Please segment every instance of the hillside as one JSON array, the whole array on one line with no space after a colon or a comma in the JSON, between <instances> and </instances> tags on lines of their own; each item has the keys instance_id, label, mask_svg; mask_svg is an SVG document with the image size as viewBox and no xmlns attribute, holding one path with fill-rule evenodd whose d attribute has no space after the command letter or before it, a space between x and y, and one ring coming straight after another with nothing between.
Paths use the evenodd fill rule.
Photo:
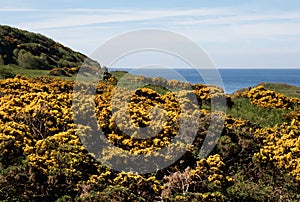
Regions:
<instances>
[{"instance_id":1,"label":"hillside","mask_svg":"<svg viewBox=\"0 0 300 202\"><path fill-rule=\"evenodd\" d=\"M98 84L99 93L94 96L95 110L87 108L86 104L72 103L74 98L83 94L73 92L74 82L46 77L38 78L17 77L0 80L0 184L2 188L0 192L0 200L5 201L146 201L289 201L299 201L300 197L299 181L300 183L299 136L300 121L297 105L300 100L260 86L236 94L232 101L228 96L228 115L221 112L202 109L210 104L211 98L223 96L219 88L200 84L194 85L193 90L198 99L200 108L196 111L200 114L198 129L194 142L184 154L175 163L155 172L143 174L115 170L100 162L105 161L122 165L124 158L130 167L132 158L143 154L154 155L164 147L168 147L177 154L184 145L172 144L172 138L178 135L177 120L186 113L179 108L193 107L193 103L184 101L184 106L178 106L182 101L175 99L171 91L159 93L152 88L141 88L133 91L129 104L130 118L139 126L149 126L148 110L156 104L167 111L169 118L160 133L149 139L140 139L128 135L117 127L116 120L122 120L126 113L122 109L119 116L112 114L111 96L126 96L119 91L112 95L116 82L102 81ZM118 148L107 148L99 162L86 150L90 145L82 142L84 137L92 137L93 126L80 124L75 127L74 122L76 113L80 111L87 117L94 113L106 139ZM201 158L200 149L205 138L210 145L214 141L207 129L211 121L219 118L223 117L225 122L215 125L223 130L215 147L207 157ZM160 156L161 161L168 161L169 156ZM184 95L190 93L183 90L177 93ZM170 81L170 85L178 85L178 82ZM281 120L275 120L273 116L278 116ZM208 89L215 93L210 96ZM90 98L82 97L84 102ZM150 79L144 77L132 79Z\"/></svg>"},{"instance_id":2,"label":"hillside","mask_svg":"<svg viewBox=\"0 0 300 202\"><path fill-rule=\"evenodd\" d=\"M20 68L26 69L49 70L53 70L52 73L54 75L63 75L74 74L78 68L84 62L92 66L100 66L98 63L90 59L86 56L69 48L64 46L57 42L40 34L38 34L15 28L0 25L0 65L4 65L8 67L16 67L20 72ZM73 69L69 71L72 67Z\"/></svg>"}]
</instances>

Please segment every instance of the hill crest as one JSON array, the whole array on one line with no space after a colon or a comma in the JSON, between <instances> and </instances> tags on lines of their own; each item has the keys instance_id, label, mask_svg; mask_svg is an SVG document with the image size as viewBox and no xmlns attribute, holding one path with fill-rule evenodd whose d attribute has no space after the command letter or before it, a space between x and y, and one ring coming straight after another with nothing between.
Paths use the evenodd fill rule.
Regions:
<instances>
[{"instance_id":1,"label":"hill crest","mask_svg":"<svg viewBox=\"0 0 300 202\"><path fill-rule=\"evenodd\" d=\"M34 69L43 69L50 70L56 68L70 68L77 67L81 66L83 62L88 62L89 65L101 67L99 63L89 58L83 54L75 51L41 34L35 33L4 25L0 25L0 65L17 65L21 66L25 68Z\"/></svg>"}]
</instances>

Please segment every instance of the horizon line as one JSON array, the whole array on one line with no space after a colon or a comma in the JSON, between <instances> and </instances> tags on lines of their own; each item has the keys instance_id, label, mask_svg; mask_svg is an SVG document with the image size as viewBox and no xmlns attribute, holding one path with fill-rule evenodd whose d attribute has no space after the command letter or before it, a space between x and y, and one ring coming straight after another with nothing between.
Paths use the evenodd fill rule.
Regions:
<instances>
[{"instance_id":1,"label":"horizon line","mask_svg":"<svg viewBox=\"0 0 300 202\"><path fill-rule=\"evenodd\" d=\"M300 71L300 67L214 67L200 68L194 67L196 68L190 67L174 67L164 68L158 67L148 68L130 67L106 67L109 69L240 69L238 70L243 69L279 69L277 70L284 69L299 69Z\"/></svg>"}]
</instances>

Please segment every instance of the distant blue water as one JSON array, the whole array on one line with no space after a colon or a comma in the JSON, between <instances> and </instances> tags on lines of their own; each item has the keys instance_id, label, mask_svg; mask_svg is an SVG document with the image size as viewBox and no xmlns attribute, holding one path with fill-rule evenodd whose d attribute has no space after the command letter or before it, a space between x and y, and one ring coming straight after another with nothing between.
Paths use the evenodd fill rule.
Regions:
<instances>
[{"instance_id":1,"label":"distant blue water","mask_svg":"<svg viewBox=\"0 0 300 202\"><path fill-rule=\"evenodd\" d=\"M252 87L262 82L269 82L284 83L297 86L300 86L300 69L219 69L218 71L223 83L224 91L229 94L239 89L247 87ZM109 69L112 70L124 70L136 75L143 75L149 77L163 77L169 79L174 79L183 81L187 81L193 84L200 83L205 83L201 75L194 69L174 69L171 71L167 69L128 69L124 68L120 69L114 68ZM200 70L206 72L211 70Z\"/></svg>"}]
</instances>

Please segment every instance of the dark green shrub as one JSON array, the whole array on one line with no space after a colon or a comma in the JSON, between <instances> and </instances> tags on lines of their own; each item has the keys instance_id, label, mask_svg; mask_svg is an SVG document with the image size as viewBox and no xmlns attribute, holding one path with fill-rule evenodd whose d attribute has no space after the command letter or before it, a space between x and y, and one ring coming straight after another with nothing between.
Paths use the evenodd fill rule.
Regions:
<instances>
[{"instance_id":1,"label":"dark green shrub","mask_svg":"<svg viewBox=\"0 0 300 202\"><path fill-rule=\"evenodd\" d=\"M17 61L20 66L31 69L50 69L50 68L46 61L45 62L45 58L43 57L36 56L31 53L24 50L20 50L18 54Z\"/></svg>"},{"instance_id":2,"label":"dark green shrub","mask_svg":"<svg viewBox=\"0 0 300 202\"><path fill-rule=\"evenodd\" d=\"M3 79L9 78L13 78L17 75L16 74L12 72L9 68L6 68L1 66L0 69L0 78Z\"/></svg>"}]
</instances>

